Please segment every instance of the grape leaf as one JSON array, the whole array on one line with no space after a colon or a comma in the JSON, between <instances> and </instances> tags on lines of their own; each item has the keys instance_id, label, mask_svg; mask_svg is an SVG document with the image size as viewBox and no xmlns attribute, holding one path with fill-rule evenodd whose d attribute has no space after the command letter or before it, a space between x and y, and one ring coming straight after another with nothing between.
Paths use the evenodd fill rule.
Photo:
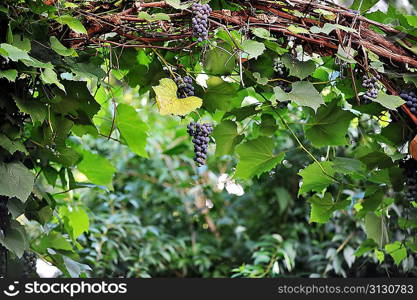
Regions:
<instances>
[{"instance_id":1,"label":"grape leaf","mask_svg":"<svg viewBox=\"0 0 417 300\"><path fill-rule=\"evenodd\" d=\"M237 129L237 125L234 121L226 120L221 123L217 125L212 134L216 141L216 155L217 157L225 155L229 155L233 154L236 146L238 144L243 140L244 136L238 134Z\"/></svg>"},{"instance_id":2,"label":"grape leaf","mask_svg":"<svg viewBox=\"0 0 417 300\"><path fill-rule=\"evenodd\" d=\"M193 111L201 107L202 103L202 99L194 96L181 99L177 99L177 86L173 80L166 78L160 80L160 85L153 87L156 95L156 101L161 115L170 115L170 114L183 116L188 114Z\"/></svg>"},{"instance_id":3,"label":"grape leaf","mask_svg":"<svg viewBox=\"0 0 417 300\"><path fill-rule=\"evenodd\" d=\"M279 87L275 87L274 90L275 95L275 99L279 101L284 101L289 100L293 101L299 105L309 107L316 111L324 102L323 98L320 94L310 82L306 81L300 81L292 84L292 90L290 93L286 93Z\"/></svg>"},{"instance_id":4,"label":"grape leaf","mask_svg":"<svg viewBox=\"0 0 417 300\"><path fill-rule=\"evenodd\" d=\"M210 50L206 53L206 58L204 62L205 69L207 70L207 73L215 75L223 75L230 74L234 70L236 62L236 57L233 53L233 48L226 43L221 43L217 49L217 47Z\"/></svg>"},{"instance_id":5,"label":"grape leaf","mask_svg":"<svg viewBox=\"0 0 417 300\"><path fill-rule=\"evenodd\" d=\"M82 161L77 165L78 170L85 175L86 175L89 180L93 183L99 185L108 186L106 187L112 188L112 179L114 174L116 170L109 160L97 154L92 153L87 151L82 152L83 157Z\"/></svg>"},{"instance_id":6,"label":"grape leaf","mask_svg":"<svg viewBox=\"0 0 417 300\"><path fill-rule=\"evenodd\" d=\"M55 36L51 36L50 39L51 48L57 53L60 55L65 56L77 56L77 54L75 50L71 48L67 48L63 45L60 42Z\"/></svg>"},{"instance_id":7,"label":"grape leaf","mask_svg":"<svg viewBox=\"0 0 417 300\"><path fill-rule=\"evenodd\" d=\"M347 142L346 136L350 122L355 117L352 113L343 110L337 106L338 101L336 100L327 106L319 108L315 116L307 122L314 125L306 125L305 128L306 137L311 141L313 145L317 147L330 146L336 146L345 145Z\"/></svg>"},{"instance_id":8,"label":"grape leaf","mask_svg":"<svg viewBox=\"0 0 417 300\"><path fill-rule=\"evenodd\" d=\"M149 128L148 128L147 124L142 121L134 108L128 105L124 104L120 104L117 106L116 121L116 125L121 134L122 137L132 151L138 155L144 157L148 157L146 150L146 146Z\"/></svg>"},{"instance_id":9,"label":"grape leaf","mask_svg":"<svg viewBox=\"0 0 417 300\"><path fill-rule=\"evenodd\" d=\"M354 1L350 8L354 10L359 10L362 12L364 12L368 10L374 6L380 0L354 0Z\"/></svg>"},{"instance_id":10,"label":"grape leaf","mask_svg":"<svg viewBox=\"0 0 417 300\"><path fill-rule=\"evenodd\" d=\"M64 225L67 230L70 234L72 239L75 240L83 233L88 231L89 227L89 219L87 214L82 208L77 206L69 208L65 206L61 206L59 210L60 215L64 221Z\"/></svg>"},{"instance_id":11,"label":"grape leaf","mask_svg":"<svg viewBox=\"0 0 417 300\"><path fill-rule=\"evenodd\" d=\"M365 229L367 236L368 239L371 239L378 243L379 247L383 247L388 241L388 233L386 225L382 217L380 216L375 215L375 213L371 212L370 212L366 214L365 219Z\"/></svg>"},{"instance_id":12,"label":"grape leaf","mask_svg":"<svg viewBox=\"0 0 417 300\"><path fill-rule=\"evenodd\" d=\"M204 108L211 112L218 110L229 111L233 106L233 102L232 100L236 97L239 90L239 84L230 83L225 81L219 77L210 77L207 81L207 88L206 92L203 97L204 101Z\"/></svg>"},{"instance_id":13,"label":"grape leaf","mask_svg":"<svg viewBox=\"0 0 417 300\"><path fill-rule=\"evenodd\" d=\"M24 99L22 99L16 96L13 96L14 99L18 108L23 112L28 113L31 117L33 123L40 122L42 123L45 120L47 112L47 108L46 108L45 104L38 101L32 101Z\"/></svg>"},{"instance_id":14,"label":"grape leaf","mask_svg":"<svg viewBox=\"0 0 417 300\"><path fill-rule=\"evenodd\" d=\"M22 164L17 162L7 163L9 164L0 163L0 195L11 197L15 197L19 199L23 202L27 200L33 188L35 176L33 173Z\"/></svg>"},{"instance_id":15,"label":"grape leaf","mask_svg":"<svg viewBox=\"0 0 417 300\"><path fill-rule=\"evenodd\" d=\"M28 55L27 51L22 50L16 47L6 43L2 43L1 45L0 43L0 49L1 49L5 50L7 54L2 55L7 57L13 61L26 60L28 60L29 61L33 59Z\"/></svg>"},{"instance_id":16,"label":"grape leaf","mask_svg":"<svg viewBox=\"0 0 417 300\"><path fill-rule=\"evenodd\" d=\"M54 20L61 24L66 25L74 31L80 34L87 34L87 31L83 25L78 19L73 17L69 15L63 15L56 18Z\"/></svg>"},{"instance_id":17,"label":"grape leaf","mask_svg":"<svg viewBox=\"0 0 417 300\"><path fill-rule=\"evenodd\" d=\"M7 150L10 154L14 154L17 151L19 151L23 153L28 154L28 152L23 144L23 143L17 141L13 141L3 134L0 133L0 147L1 147Z\"/></svg>"},{"instance_id":18,"label":"grape leaf","mask_svg":"<svg viewBox=\"0 0 417 300\"><path fill-rule=\"evenodd\" d=\"M398 241L396 241L393 243L385 245L385 249L387 253L388 254L394 259L394 263L398 266L401 262L403 260L407 257L407 251L405 245L404 245Z\"/></svg>"},{"instance_id":19,"label":"grape leaf","mask_svg":"<svg viewBox=\"0 0 417 300\"><path fill-rule=\"evenodd\" d=\"M382 92L380 92L377 97L377 98L372 101L379 103L386 108L387 108L391 110L394 110L405 103L405 101L398 96L388 95L386 93Z\"/></svg>"},{"instance_id":20,"label":"grape leaf","mask_svg":"<svg viewBox=\"0 0 417 300\"><path fill-rule=\"evenodd\" d=\"M299 190L298 195L311 191L320 192L334 182L333 176L335 172L333 168L333 163L328 161L320 163L323 168L327 173L324 173L317 162L311 164L301 171L299 173L303 180L302 184Z\"/></svg>"},{"instance_id":21,"label":"grape leaf","mask_svg":"<svg viewBox=\"0 0 417 300\"><path fill-rule=\"evenodd\" d=\"M289 69L289 75L292 76L296 77L302 80L304 79L313 73L316 69L316 64L312 61L311 60L307 61L300 61L291 57L290 55L286 54L282 56L281 61L284 63L285 67Z\"/></svg>"},{"instance_id":22,"label":"grape leaf","mask_svg":"<svg viewBox=\"0 0 417 300\"><path fill-rule=\"evenodd\" d=\"M2 244L9 250L15 254L18 258L22 257L24 252L28 247L28 243L25 231L24 226L20 224L16 221L12 219L10 226L6 231L4 236L0 236L0 244Z\"/></svg>"},{"instance_id":23,"label":"grape leaf","mask_svg":"<svg viewBox=\"0 0 417 300\"><path fill-rule=\"evenodd\" d=\"M48 68L41 72L41 76L40 76L43 82L47 84L54 84L58 86L59 88L65 92L65 88L63 84L59 81L57 75L53 69Z\"/></svg>"},{"instance_id":24,"label":"grape leaf","mask_svg":"<svg viewBox=\"0 0 417 300\"><path fill-rule=\"evenodd\" d=\"M14 82L17 77L18 73L15 69L10 69L8 70L0 70L0 78L4 78L11 82Z\"/></svg>"},{"instance_id":25,"label":"grape leaf","mask_svg":"<svg viewBox=\"0 0 417 300\"><path fill-rule=\"evenodd\" d=\"M238 154L240 159L236 168L235 177L244 179L248 179L254 176L258 176L265 172L269 171L273 168L284 159L285 153L281 153L277 155L273 154L274 147L274 143L272 139L265 137L259 137L259 138L246 142L240 145L235 149Z\"/></svg>"},{"instance_id":26,"label":"grape leaf","mask_svg":"<svg viewBox=\"0 0 417 300\"><path fill-rule=\"evenodd\" d=\"M253 40L245 40L242 44L242 48L244 52L245 52L249 55L248 58L249 59L253 58L257 58L261 55L262 55L266 48L264 44Z\"/></svg>"},{"instance_id":27,"label":"grape leaf","mask_svg":"<svg viewBox=\"0 0 417 300\"><path fill-rule=\"evenodd\" d=\"M277 39L274 37L272 37L270 32L264 28L258 27L256 27L251 29L252 33L253 34L258 37L267 40L274 41Z\"/></svg>"},{"instance_id":28,"label":"grape leaf","mask_svg":"<svg viewBox=\"0 0 417 300\"><path fill-rule=\"evenodd\" d=\"M310 220L309 221L310 223L314 222L319 223L327 223L332 215L336 210L341 209L349 205L349 201L347 200L342 201L338 202L333 202L331 193L326 193L322 199L317 195L315 195L308 200L311 204Z\"/></svg>"}]
</instances>

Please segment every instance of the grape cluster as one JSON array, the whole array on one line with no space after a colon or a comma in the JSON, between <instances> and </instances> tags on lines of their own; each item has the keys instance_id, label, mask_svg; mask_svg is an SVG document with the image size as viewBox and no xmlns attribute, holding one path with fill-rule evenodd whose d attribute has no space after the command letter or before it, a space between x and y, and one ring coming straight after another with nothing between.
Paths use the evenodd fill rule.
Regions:
<instances>
[{"instance_id":1,"label":"grape cluster","mask_svg":"<svg viewBox=\"0 0 417 300\"><path fill-rule=\"evenodd\" d=\"M276 73L277 76L281 79L286 79L288 76L288 71L285 66L283 62L280 59L276 58L278 59L274 59L274 61L273 68ZM287 82L283 80L278 80L277 82L277 86L281 88L284 92L288 93L292 91L291 85Z\"/></svg>"},{"instance_id":2,"label":"grape cluster","mask_svg":"<svg viewBox=\"0 0 417 300\"><path fill-rule=\"evenodd\" d=\"M407 106L414 115L417 116L417 97L416 93L412 91L408 92L407 91L403 91L400 93L400 97L407 102L406 103Z\"/></svg>"},{"instance_id":3,"label":"grape cluster","mask_svg":"<svg viewBox=\"0 0 417 300\"><path fill-rule=\"evenodd\" d=\"M274 59L274 61L273 68L275 72L276 72L279 77L282 77L287 76L287 72L284 63L279 59Z\"/></svg>"},{"instance_id":4,"label":"grape cluster","mask_svg":"<svg viewBox=\"0 0 417 300\"><path fill-rule=\"evenodd\" d=\"M400 167L404 168L406 179L406 200L410 201L414 201L417 200L417 161L412 158L410 158L400 162Z\"/></svg>"},{"instance_id":5,"label":"grape cluster","mask_svg":"<svg viewBox=\"0 0 417 300\"><path fill-rule=\"evenodd\" d=\"M194 3L192 7L193 16L192 21L193 32L193 36L197 38L198 42L201 42L208 39L208 18L212 10L208 3L203 5L198 3Z\"/></svg>"},{"instance_id":6,"label":"grape cluster","mask_svg":"<svg viewBox=\"0 0 417 300\"><path fill-rule=\"evenodd\" d=\"M204 165L207 157L207 153L208 145L210 141L210 135L213 130L213 125L206 123L201 124L199 123L191 122L187 127L187 131L190 136L193 137L194 151L195 155L194 160L198 167Z\"/></svg>"},{"instance_id":7,"label":"grape cluster","mask_svg":"<svg viewBox=\"0 0 417 300\"><path fill-rule=\"evenodd\" d=\"M190 96L194 96L195 94L194 88L192 84L193 82L192 78L188 76L184 76L186 77L176 77L174 80L178 87L177 93L177 97L180 98L185 98Z\"/></svg>"},{"instance_id":8,"label":"grape cluster","mask_svg":"<svg viewBox=\"0 0 417 300\"><path fill-rule=\"evenodd\" d=\"M21 273L22 278L32 278L37 276L36 270L37 256L32 252L25 251L20 261L22 268L22 275Z\"/></svg>"},{"instance_id":9,"label":"grape cluster","mask_svg":"<svg viewBox=\"0 0 417 300\"><path fill-rule=\"evenodd\" d=\"M368 104L372 102L372 100L377 98L379 87L377 81L379 80L375 77L369 77L366 75L363 76L364 80L362 83L362 87L366 88L367 90L363 96L362 97L364 104Z\"/></svg>"}]
</instances>

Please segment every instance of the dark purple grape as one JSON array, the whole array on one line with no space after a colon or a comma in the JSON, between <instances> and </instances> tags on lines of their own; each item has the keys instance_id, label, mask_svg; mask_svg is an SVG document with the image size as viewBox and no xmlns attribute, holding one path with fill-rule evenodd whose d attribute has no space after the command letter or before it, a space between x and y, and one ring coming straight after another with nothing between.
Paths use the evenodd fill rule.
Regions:
<instances>
[{"instance_id":1,"label":"dark purple grape","mask_svg":"<svg viewBox=\"0 0 417 300\"><path fill-rule=\"evenodd\" d=\"M364 95L362 95L363 104L367 104L372 103L373 100L377 98L380 87L378 84L378 79L375 77L369 77L365 75L363 76L364 80L362 83L362 87L366 88L367 90Z\"/></svg>"},{"instance_id":2,"label":"dark purple grape","mask_svg":"<svg viewBox=\"0 0 417 300\"><path fill-rule=\"evenodd\" d=\"M405 184L406 190L405 196L407 201L416 201L417 199L417 162L414 158L411 158L400 161L400 167L404 169L405 177L406 175L406 180Z\"/></svg>"},{"instance_id":3,"label":"dark purple grape","mask_svg":"<svg viewBox=\"0 0 417 300\"><path fill-rule=\"evenodd\" d=\"M400 93L400 97L407 102L406 103L407 106L413 114L417 116L417 102L416 93L412 91L403 91Z\"/></svg>"},{"instance_id":4,"label":"dark purple grape","mask_svg":"<svg viewBox=\"0 0 417 300\"><path fill-rule=\"evenodd\" d=\"M208 145L210 141L210 135L213 130L213 125L206 123L201 124L199 123L191 122L187 127L187 131L190 136L193 137L192 141L194 145L194 154L195 152L194 160L199 167L205 164L205 161L207 157L207 153Z\"/></svg>"},{"instance_id":5,"label":"dark purple grape","mask_svg":"<svg viewBox=\"0 0 417 300\"><path fill-rule=\"evenodd\" d=\"M176 77L174 80L178 87L177 93L177 97L180 98L185 98L190 96L194 96L195 94L194 88L192 84L193 81L191 77L187 76L183 77L185 78L180 77Z\"/></svg>"},{"instance_id":6,"label":"dark purple grape","mask_svg":"<svg viewBox=\"0 0 417 300\"><path fill-rule=\"evenodd\" d=\"M201 41L207 40L208 36L208 16L211 14L212 10L209 4L202 4L196 3L191 7L193 14L192 22L193 32L193 36L196 37L198 42L203 42Z\"/></svg>"}]
</instances>

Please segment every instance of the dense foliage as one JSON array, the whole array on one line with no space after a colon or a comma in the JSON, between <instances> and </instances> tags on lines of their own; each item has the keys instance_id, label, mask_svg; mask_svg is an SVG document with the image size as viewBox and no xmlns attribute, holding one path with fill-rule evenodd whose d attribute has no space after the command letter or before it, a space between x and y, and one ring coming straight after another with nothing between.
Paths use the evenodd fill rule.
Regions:
<instances>
[{"instance_id":1,"label":"dense foliage","mask_svg":"<svg viewBox=\"0 0 417 300\"><path fill-rule=\"evenodd\" d=\"M204 1L45 1L6 0L0 4L0 254L0 276L30 276L34 254L58 267L66 277L91 276L229 276L260 277L288 274L299 276L322 276L415 275L416 231L416 123L414 101L417 85L414 74L417 66L417 16L402 13L390 4L387 12L369 11L378 0L355 1L350 9L322 1Z\"/></svg>"}]
</instances>

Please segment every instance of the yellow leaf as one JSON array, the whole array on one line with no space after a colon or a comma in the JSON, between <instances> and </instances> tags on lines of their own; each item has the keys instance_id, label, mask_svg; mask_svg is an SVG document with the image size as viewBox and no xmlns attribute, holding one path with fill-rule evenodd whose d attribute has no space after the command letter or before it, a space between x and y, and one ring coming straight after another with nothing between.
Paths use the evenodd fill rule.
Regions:
<instances>
[{"instance_id":1,"label":"yellow leaf","mask_svg":"<svg viewBox=\"0 0 417 300\"><path fill-rule=\"evenodd\" d=\"M153 87L156 95L156 100L159 111L161 115L168 115L170 114L183 116L188 114L193 111L201 107L202 103L202 99L194 96L180 99L177 98L177 86L173 80L166 78L160 80L160 85Z\"/></svg>"}]
</instances>

